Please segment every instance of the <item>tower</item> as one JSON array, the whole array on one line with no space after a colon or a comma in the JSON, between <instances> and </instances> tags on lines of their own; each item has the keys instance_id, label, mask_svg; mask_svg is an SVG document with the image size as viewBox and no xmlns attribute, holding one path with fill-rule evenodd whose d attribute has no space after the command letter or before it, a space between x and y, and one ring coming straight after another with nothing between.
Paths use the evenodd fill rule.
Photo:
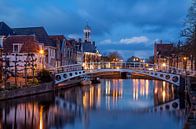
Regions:
<instances>
[{"instance_id":1,"label":"tower","mask_svg":"<svg viewBox=\"0 0 196 129\"><path fill-rule=\"evenodd\" d=\"M84 40L85 42L89 42L90 40L91 29L88 24L88 22L84 29Z\"/></svg>"}]
</instances>

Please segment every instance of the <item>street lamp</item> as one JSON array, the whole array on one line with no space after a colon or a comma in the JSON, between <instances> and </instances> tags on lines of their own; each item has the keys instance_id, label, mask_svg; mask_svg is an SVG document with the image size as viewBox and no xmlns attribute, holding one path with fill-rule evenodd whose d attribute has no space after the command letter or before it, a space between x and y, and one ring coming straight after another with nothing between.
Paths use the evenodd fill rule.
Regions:
<instances>
[{"instance_id":1,"label":"street lamp","mask_svg":"<svg viewBox=\"0 0 196 129\"><path fill-rule=\"evenodd\" d=\"M162 63L162 66L165 67L166 67L166 63Z\"/></svg>"},{"instance_id":2,"label":"street lamp","mask_svg":"<svg viewBox=\"0 0 196 129\"><path fill-rule=\"evenodd\" d=\"M187 68L187 63L188 57L183 57L184 65L185 73Z\"/></svg>"},{"instance_id":3,"label":"street lamp","mask_svg":"<svg viewBox=\"0 0 196 129\"><path fill-rule=\"evenodd\" d=\"M42 55L44 55L44 50L42 49L38 52Z\"/></svg>"},{"instance_id":4,"label":"street lamp","mask_svg":"<svg viewBox=\"0 0 196 129\"><path fill-rule=\"evenodd\" d=\"M42 70L44 67L44 50L42 48L40 51L39 49L39 55L40 53L42 60L41 58L42 62Z\"/></svg>"},{"instance_id":5,"label":"street lamp","mask_svg":"<svg viewBox=\"0 0 196 129\"><path fill-rule=\"evenodd\" d=\"M187 59L187 57L183 57L183 60L186 61Z\"/></svg>"},{"instance_id":6,"label":"street lamp","mask_svg":"<svg viewBox=\"0 0 196 129\"><path fill-rule=\"evenodd\" d=\"M149 67L149 64L146 64L146 67Z\"/></svg>"}]
</instances>

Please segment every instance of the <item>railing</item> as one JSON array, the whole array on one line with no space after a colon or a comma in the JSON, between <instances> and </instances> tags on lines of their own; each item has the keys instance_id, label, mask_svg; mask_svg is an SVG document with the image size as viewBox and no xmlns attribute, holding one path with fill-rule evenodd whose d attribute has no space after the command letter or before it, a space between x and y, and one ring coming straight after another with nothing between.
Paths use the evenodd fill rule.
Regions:
<instances>
[{"instance_id":1,"label":"railing","mask_svg":"<svg viewBox=\"0 0 196 129\"><path fill-rule=\"evenodd\" d=\"M145 63L137 62L92 62L84 64L83 65L82 67L80 64L68 65L60 67L55 68L52 70L56 73L66 72L83 70L89 71L105 69L128 69L137 71L153 71L167 73L175 74L180 75L185 75L194 76L196 73L195 71L187 70L169 66L165 65L166 64L161 65ZM51 70L53 69L49 69Z\"/></svg>"},{"instance_id":2,"label":"railing","mask_svg":"<svg viewBox=\"0 0 196 129\"><path fill-rule=\"evenodd\" d=\"M69 72L74 71L78 71L83 69L83 67L79 64L75 64L71 65L67 65L54 68L48 70L55 73Z\"/></svg>"},{"instance_id":3,"label":"railing","mask_svg":"<svg viewBox=\"0 0 196 129\"><path fill-rule=\"evenodd\" d=\"M168 73L182 75L195 75L196 72L191 70L180 69L175 67L173 67L166 65L162 64L164 65L151 64L147 63L135 62L92 62L84 65L84 69L88 70L105 69L128 69L137 70L154 71Z\"/></svg>"}]
</instances>

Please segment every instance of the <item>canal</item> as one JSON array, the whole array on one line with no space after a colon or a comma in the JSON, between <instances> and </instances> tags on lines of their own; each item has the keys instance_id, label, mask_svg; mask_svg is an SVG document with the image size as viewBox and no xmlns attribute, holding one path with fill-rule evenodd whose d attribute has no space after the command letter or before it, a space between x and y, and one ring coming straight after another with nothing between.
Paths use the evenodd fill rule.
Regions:
<instances>
[{"instance_id":1,"label":"canal","mask_svg":"<svg viewBox=\"0 0 196 129\"><path fill-rule=\"evenodd\" d=\"M28 97L15 99L15 100L4 101L0 103L0 129L183 129L185 120L185 111L182 107L183 103L179 98L178 90L174 87L166 82L154 80L130 79L103 79L100 84L80 87L80 86L64 90Z\"/></svg>"}]
</instances>

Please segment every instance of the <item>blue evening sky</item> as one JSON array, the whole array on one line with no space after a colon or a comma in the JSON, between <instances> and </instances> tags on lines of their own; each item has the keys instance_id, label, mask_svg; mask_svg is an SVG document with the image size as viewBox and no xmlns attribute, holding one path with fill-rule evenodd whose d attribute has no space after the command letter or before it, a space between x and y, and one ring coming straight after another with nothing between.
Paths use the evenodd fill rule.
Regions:
<instances>
[{"instance_id":1,"label":"blue evening sky","mask_svg":"<svg viewBox=\"0 0 196 129\"><path fill-rule=\"evenodd\" d=\"M187 11L191 3L191 0L0 0L0 21L4 21L11 27L44 26L49 34L63 34L67 37L77 37L75 38L83 37L83 28L86 24L87 20L92 29L92 40L95 40L98 48L102 53L107 53L111 51L117 51L122 54L125 59L133 55L145 58L153 54L153 45L155 41L159 40L175 42L180 39L180 32L186 17Z\"/></svg>"}]
</instances>

